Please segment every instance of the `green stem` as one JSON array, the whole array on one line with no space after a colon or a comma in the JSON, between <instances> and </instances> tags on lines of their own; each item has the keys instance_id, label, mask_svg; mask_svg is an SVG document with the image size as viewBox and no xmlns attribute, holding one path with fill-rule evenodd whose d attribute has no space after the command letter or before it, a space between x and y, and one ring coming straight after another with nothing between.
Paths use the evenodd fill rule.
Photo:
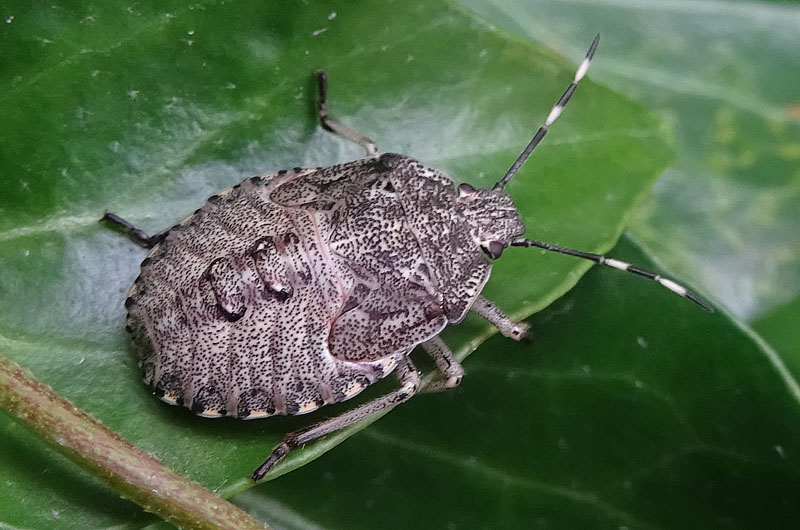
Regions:
<instances>
[{"instance_id":1,"label":"green stem","mask_svg":"<svg viewBox=\"0 0 800 530\"><path fill-rule=\"evenodd\" d=\"M48 386L34 378L32 374L0 354L0 406L6 410L93 475L104 481L120 494L161 517L183 528L202 529L254 529L263 530L267 527L236 506L220 498L198 484L178 474L144 452L88 414L57 394Z\"/></svg>"}]
</instances>

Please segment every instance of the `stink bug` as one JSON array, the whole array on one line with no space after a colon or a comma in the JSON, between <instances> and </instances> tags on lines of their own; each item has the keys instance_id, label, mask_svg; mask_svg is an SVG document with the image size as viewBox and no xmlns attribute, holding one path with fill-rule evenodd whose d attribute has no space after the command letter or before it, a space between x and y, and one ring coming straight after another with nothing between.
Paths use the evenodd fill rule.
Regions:
<instances>
[{"instance_id":1,"label":"stink bug","mask_svg":"<svg viewBox=\"0 0 800 530\"><path fill-rule=\"evenodd\" d=\"M325 129L364 148L367 158L326 168L294 169L252 177L209 198L205 205L171 229L149 236L110 212L102 219L118 226L138 244L151 249L127 297L127 328L141 347L144 377L161 399L207 417L231 416L242 419L303 414L350 398L394 371L400 382L399 388L347 412L288 435L253 474L254 481L262 478L288 451L409 399L420 390L420 378L408 355L419 344L432 357L443 376L423 390L436 391L458 386L465 371L438 335L449 324L459 323L470 309L494 325L503 335L519 341L529 325L515 322L481 294L493 264L508 247L535 247L579 257L647 277L706 308L696 296L675 282L620 261L522 237L526 230L511 199L503 190L559 116L588 69L600 37L594 39L573 80L520 156L492 189L476 189L468 184L456 185L447 174L402 154L380 154L374 141L328 118L326 74L318 71L320 125Z\"/></svg>"}]
</instances>

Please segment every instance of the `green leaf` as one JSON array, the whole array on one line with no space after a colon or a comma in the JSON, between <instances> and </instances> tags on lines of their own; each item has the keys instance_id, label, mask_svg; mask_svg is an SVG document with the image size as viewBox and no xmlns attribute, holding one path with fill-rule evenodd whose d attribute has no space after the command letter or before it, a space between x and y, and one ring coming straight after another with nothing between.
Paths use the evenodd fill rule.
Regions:
<instances>
[{"instance_id":1,"label":"green leaf","mask_svg":"<svg viewBox=\"0 0 800 530\"><path fill-rule=\"evenodd\" d=\"M667 170L633 217L630 229L667 267L743 318L750 319L775 306L786 304L800 294L800 104L797 88L800 78L800 7L795 3L724 0L715 1L521 0L460 0L461 3L508 31L548 45L570 56L579 54L595 33L602 33L601 45L592 67L593 78L653 108L675 123L677 159L674 166Z\"/></svg>"},{"instance_id":2,"label":"green leaf","mask_svg":"<svg viewBox=\"0 0 800 530\"><path fill-rule=\"evenodd\" d=\"M771 310L753 321L752 326L764 339L778 351L782 353L782 357L793 374L800 374L800 327L796 324L800 313L800 297L789 303Z\"/></svg>"},{"instance_id":3,"label":"green leaf","mask_svg":"<svg viewBox=\"0 0 800 530\"><path fill-rule=\"evenodd\" d=\"M740 529L797 527L800 517L796 494L800 485L800 387L775 361L775 353L762 345L744 325L723 313L709 314L641 280L603 267L586 273L574 290L530 319L535 338L531 344L519 344L496 336L465 362L466 375L461 386L452 392L416 397L389 416L301 470L236 497L236 502L275 525L285 529L518 528ZM613 251L613 255L648 266L648 257L626 238Z\"/></svg>"},{"instance_id":4,"label":"green leaf","mask_svg":"<svg viewBox=\"0 0 800 530\"><path fill-rule=\"evenodd\" d=\"M0 325L0 349L66 397L178 471L228 494L248 485L246 478L286 433L344 409L336 406L310 417L248 422L203 419L155 400L144 385L124 327L123 302L145 252L96 222L107 208L152 233L171 225L201 205L206 197L251 175L296 166L328 165L364 155L315 126L313 69L329 69L331 114L376 139L383 150L409 154L476 185L489 186L503 174L570 81L583 51L567 60L539 46L505 35L449 3L392 3L390 20L383 1L300 5L287 0L264 3L105 3L94 5L13 3L0 29L0 99L4 112L0 136ZM536 155L508 188L534 237L591 251L607 250L618 237L633 204L667 164L671 155L663 122L637 105L586 79ZM143 513L57 455L8 418L2 417L0 522L9 526L77 528L141 525ZM520 318L540 309L573 286L589 264L518 249L499 260L486 294ZM491 332L486 324L472 318L446 337L463 358ZM283 472L313 459L356 430L351 429L288 456ZM389 380L370 397L394 384Z\"/></svg>"}]
</instances>

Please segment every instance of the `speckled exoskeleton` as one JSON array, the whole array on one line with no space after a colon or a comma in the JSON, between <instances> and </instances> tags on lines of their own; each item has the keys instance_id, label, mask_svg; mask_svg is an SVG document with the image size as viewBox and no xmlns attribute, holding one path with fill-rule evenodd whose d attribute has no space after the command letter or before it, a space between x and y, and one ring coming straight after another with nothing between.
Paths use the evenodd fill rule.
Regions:
<instances>
[{"instance_id":1,"label":"speckled exoskeleton","mask_svg":"<svg viewBox=\"0 0 800 530\"><path fill-rule=\"evenodd\" d=\"M203 417L231 416L242 419L304 414L325 405L345 401L394 371L400 382L399 388L343 414L288 435L252 476L260 480L289 450L407 400L420 390L420 378L408 355L418 344L431 355L443 376L423 390L436 391L458 386L464 371L438 334L448 325L460 322L470 309L496 326L503 335L518 340L527 332L527 324L514 322L481 294L495 261L508 246L536 247L577 256L649 277L680 295L702 303L686 289L658 275L603 256L581 252L521 237L526 230L514 205L504 188L557 118L587 70L598 42L596 37L570 85L519 158L493 189L476 189L467 184L455 185L451 176L402 154L379 154L375 142L329 119L326 102L327 82L324 72L317 73L320 91L318 109L322 128L364 147L368 158L325 168L295 169L253 177L213 196L192 215L166 231L149 236L111 213L104 217L150 251L125 303L128 310L127 328L141 347L145 380L166 403L185 406Z\"/></svg>"}]
</instances>

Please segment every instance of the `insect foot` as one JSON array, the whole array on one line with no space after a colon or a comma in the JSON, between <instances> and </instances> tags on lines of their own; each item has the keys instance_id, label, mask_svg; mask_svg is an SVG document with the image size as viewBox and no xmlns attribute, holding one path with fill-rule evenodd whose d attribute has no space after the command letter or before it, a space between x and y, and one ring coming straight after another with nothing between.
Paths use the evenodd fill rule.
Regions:
<instances>
[{"instance_id":1,"label":"insect foot","mask_svg":"<svg viewBox=\"0 0 800 530\"><path fill-rule=\"evenodd\" d=\"M260 481L292 448L297 447L294 443L294 435L289 435L293 437L286 439L273 449L273 451L265 462L260 465L254 472L252 476L252 481Z\"/></svg>"},{"instance_id":2,"label":"insect foot","mask_svg":"<svg viewBox=\"0 0 800 530\"><path fill-rule=\"evenodd\" d=\"M531 326L525 322L516 322L505 314L490 301L482 296L478 296L475 300L472 306L472 310L495 326L502 335L513 339L519 341L526 337Z\"/></svg>"},{"instance_id":3,"label":"insect foot","mask_svg":"<svg viewBox=\"0 0 800 530\"><path fill-rule=\"evenodd\" d=\"M110 212L102 220L149 250L125 302L128 330L139 347L145 381L161 400L207 418L226 416L250 420L279 415L301 415L349 399L394 372L400 387L352 410L288 435L252 475L259 481L291 450L406 401L419 391L432 392L457 387L464 375L464 369L439 335L446 326L460 323L471 310L511 339L520 340L529 332L528 324L514 320L481 294L495 262L512 247L534 247L577 257L649 278L663 287L710 310L700 298L672 280L615 259L526 238L521 216L505 188L562 113L589 67L599 41L594 40L570 84L509 170L491 189L477 189L406 155L381 153L373 140L332 120L327 107L328 82L325 72L316 73L319 90L318 113L321 128L364 148L367 158L322 168L295 168L253 177L211 196L203 206L167 230L150 235ZM441 377L420 390L420 378L408 355L420 345L436 364Z\"/></svg>"}]
</instances>

